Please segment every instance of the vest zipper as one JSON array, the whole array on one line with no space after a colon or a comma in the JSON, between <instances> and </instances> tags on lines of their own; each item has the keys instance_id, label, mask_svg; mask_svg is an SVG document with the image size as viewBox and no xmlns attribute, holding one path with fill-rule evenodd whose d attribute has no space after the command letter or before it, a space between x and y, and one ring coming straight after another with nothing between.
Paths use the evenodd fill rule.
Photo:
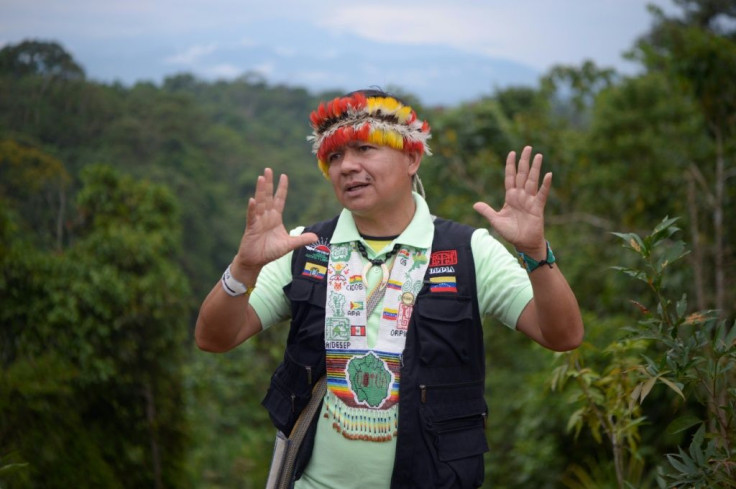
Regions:
<instances>
[{"instance_id":1,"label":"vest zipper","mask_svg":"<svg viewBox=\"0 0 736 489\"><path fill-rule=\"evenodd\" d=\"M439 384L431 385L421 384L419 385L421 402L426 404L427 394L427 390L455 388L473 385L475 384L479 384L483 381L478 381L471 381L454 384Z\"/></svg>"},{"instance_id":2,"label":"vest zipper","mask_svg":"<svg viewBox=\"0 0 736 489\"><path fill-rule=\"evenodd\" d=\"M306 366L308 385L312 386L312 367L310 366Z\"/></svg>"}]
</instances>

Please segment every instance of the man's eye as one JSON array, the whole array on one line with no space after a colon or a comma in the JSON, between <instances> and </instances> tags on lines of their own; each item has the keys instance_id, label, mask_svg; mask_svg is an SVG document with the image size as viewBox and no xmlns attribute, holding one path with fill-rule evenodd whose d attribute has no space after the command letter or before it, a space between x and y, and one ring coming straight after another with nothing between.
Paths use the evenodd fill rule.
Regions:
<instances>
[{"instance_id":1,"label":"man's eye","mask_svg":"<svg viewBox=\"0 0 736 489\"><path fill-rule=\"evenodd\" d=\"M373 147L372 145L365 144L359 146L359 150L363 152L364 152L374 148Z\"/></svg>"},{"instance_id":2,"label":"man's eye","mask_svg":"<svg viewBox=\"0 0 736 489\"><path fill-rule=\"evenodd\" d=\"M333 162L339 159L341 155L341 153L339 153L335 152L337 153L332 153L328 155L328 159L327 157L328 162Z\"/></svg>"}]
</instances>

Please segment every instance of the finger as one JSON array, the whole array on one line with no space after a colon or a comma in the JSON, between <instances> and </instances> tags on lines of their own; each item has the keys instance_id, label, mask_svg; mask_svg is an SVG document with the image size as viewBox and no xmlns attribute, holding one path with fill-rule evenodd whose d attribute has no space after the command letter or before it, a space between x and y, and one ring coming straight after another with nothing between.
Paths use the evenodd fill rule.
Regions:
<instances>
[{"instance_id":1,"label":"finger","mask_svg":"<svg viewBox=\"0 0 736 489\"><path fill-rule=\"evenodd\" d=\"M486 203L482 202L478 202L473 205L473 209L484 217L490 222L494 219L497 213L491 206Z\"/></svg>"},{"instance_id":2,"label":"finger","mask_svg":"<svg viewBox=\"0 0 736 489\"><path fill-rule=\"evenodd\" d=\"M542 184L537 195L537 198L541 206L544 207L545 205L551 189L552 177L552 173L545 174L543 179Z\"/></svg>"},{"instance_id":3,"label":"finger","mask_svg":"<svg viewBox=\"0 0 736 489\"><path fill-rule=\"evenodd\" d=\"M265 182L264 187L264 199L263 201L267 209L271 208L273 204L273 195L274 191L273 184L273 171L269 168L264 169L264 178Z\"/></svg>"},{"instance_id":4,"label":"finger","mask_svg":"<svg viewBox=\"0 0 736 489\"><path fill-rule=\"evenodd\" d=\"M524 188L527 179L529 174L529 161L532 149L529 145L523 148L516 172L516 188Z\"/></svg>"},{"instance_id":5,"label":"finger","mask_svg":"<svg viewBox=\"0 0 736 489\"><path fill-rule=\"evenodd\" d=\"M248 201L246 219L246 227L249 227L254 221L256 214L256 202L255 198L251 197Z\"/></svg>"},{"instance_id":6,"label":"finger","mask_svg":"<svg viewBox=\"0 0 736 489\"><path fill-rule=\"evenodd\" d=\"M510 151L507 157L505 169L505 174L504 183L506 191L513 189L515 185L516 181L516 152Z\"/></svg>"},{"instance_id":7,"label":"finger","mask_svg":"<svg viewBox=\"0 0 736 489\"><path fill-rule=\"evenodd\" d=\"M290 246L292 250L314 243L320 238L314 233L304 233L297 236L290 236Z\"/></svg>"},{"instance_id":8,"label":"finger","mask_svg":"<svg viewBox=\"0 0 736 489\"><path fill-rule=\"evenodd\" d=\"M254 201L254 216L262 215L265 210L266 190L266 180L264 175L257 177L256 188L253 199Z\"/></svg>"},{"instance_id":9,"label":"finger","mask_svg":"<svg viewBox=\"0 0 736 489\"><path fill-rule=\"evenodd\" d=\"M288 192L288 178L286 174L281 174L279 180L278 186L274 197L273 208L282 214L285 206L285 203Z\"/></svg>"},{"instance_id":10,"label":"finger","mask_svg":"<svg viewBox=\"0 0 736 489\"><path fill-rule=\"evenodd\" d=\"M532 195L536 195L538 190L539 182L539 176L541 171L541 167L543 158L543 154L538 154L534 156L532 166L525 184L525 191Z\"/></svg>"}]
</instances>

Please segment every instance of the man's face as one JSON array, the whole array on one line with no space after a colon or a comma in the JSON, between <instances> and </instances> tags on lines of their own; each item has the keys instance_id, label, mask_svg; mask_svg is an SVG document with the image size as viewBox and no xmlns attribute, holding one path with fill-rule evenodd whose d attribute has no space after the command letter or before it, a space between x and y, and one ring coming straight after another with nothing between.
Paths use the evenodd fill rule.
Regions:
<instances>
[{"instance_id":1,"label":"man's face","mask_svg":"<svg viewBox=\"0 0 736 489\"><path fill-rule=\"evenodd\" d=\"M361 141L354 141L328 155L327 162L329 166L328 173L336 195L341 204L356 216L376 218L382 217L381 213L390 212L398 206L413 204L411 179L418 169L422 157L417 153L406 153L387 146L378 145Z\"/></svg>"}]
</instances>

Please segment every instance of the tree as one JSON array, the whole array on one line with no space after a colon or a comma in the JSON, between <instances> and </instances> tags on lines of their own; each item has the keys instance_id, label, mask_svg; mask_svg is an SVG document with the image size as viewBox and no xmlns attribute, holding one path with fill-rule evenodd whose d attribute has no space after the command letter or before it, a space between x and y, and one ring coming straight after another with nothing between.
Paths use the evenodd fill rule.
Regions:
<instances>
[{"instance_id":1,"label":"tree","mask_svg":"<svg viewBox=\"0 0 736 489\"><path fill-rule=\"evenodd\" d=\"M701 261L696 270L707 269L702 262L712 260L714 273L713 286L698 291L697 297L700 304L706 303L708 289L713 291L714 300L712 305L725 316L733 313L734 284L727 282L726 265L733 260L734 250L725 245L735 232L727 226L732 220L728 202L734 195L727 192L727 181L736 175L736 141L736 88L732 82L736 77L736 31L733 27L736 11L732 3L715 0L681 0L677 2L685 9L682 19L666 17L661 10L652 8L656 23L651 33L640 41L633 55L642 60L650 70L661 72L674 82L674 87L686 98L691 98L697 105L705 123L702 130L712 141L712 154L691 165L689 179L692 190L691 228L694 238L695 258ZM710 214L711 227L702 228L702 221L697 217L706 212ZM704 277L698 276L695 283L705 283ZM711 242L713 252L706 252ZM712 161L710 168L706 164L707 159ZM731 22L717 22L729 18Z\"/></svg>"},{"instance_id":2,"label":"tree","mask_svg":"<svg viewBox=\"0 0 736 489\"><path fill-rule=\"evenodd\" d=\"M31 75L67 79L83 79L85 75L81 66L75 62L71 55L55 42L35 41L24 41L18 44L5 46L0 52L0 74L10 74L16 77L21 77Z\"/></svg>"},{"instance_id":3,"label":"tree","mask_svg":"<svg viewBox=\"0 0 736 489\"><path fill-rule=\"evenodd\" d=\"M2 354L2 398L9 400L0 406L0 447L15 450L29 466L28 487L180 487L184 474L182 469L186 431L181 372L188 321L188 286L174 259L180 244L177 201L167 188L123 177L109 167L89 167L82 176L83 187L77 199L79 217L75 243L61 252L51 253L28 246L23 236L11 225L4 227L11 244L2 257L1 293L7 300L0 313ZM86 469L80 478L79 465Z\"/></svg>"}]
</instances>

